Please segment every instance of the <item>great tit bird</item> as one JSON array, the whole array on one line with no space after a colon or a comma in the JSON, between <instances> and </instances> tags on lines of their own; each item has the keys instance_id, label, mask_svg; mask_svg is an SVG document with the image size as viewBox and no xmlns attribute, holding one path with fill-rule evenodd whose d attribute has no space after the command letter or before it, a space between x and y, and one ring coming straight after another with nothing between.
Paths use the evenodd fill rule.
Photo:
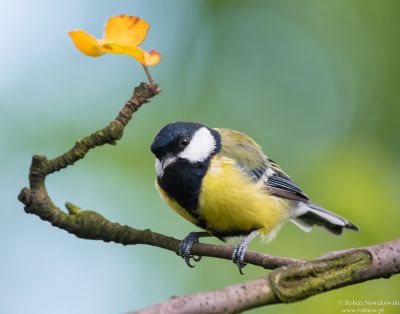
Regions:
<instances>
[{"instance_id":1,"label":"great tit bird","mask_svg":"<svg viewBox=\"0 0 400 314\"><path fill-rule=\"evenodd\" d=\"M191 232L180 244L179 256L183 257L188 266L193 267L190 259L199 260L190 253L191 246L198 241L200 237L213 236L225 241L231 237L244 237L234 249L232 259L241 273L244 266L244 256L250 241L257 236L262 236L268 241L272 240L283 224L289 220L307 233L316 225L323 227L328 231L339 236L345 228L359 231L358 227L350 221L312 203L309 198L275 162L264 154L261 147L247 135L230 129L210 128L200 123L186 122L176 122L163 127L157 134L151 146L151 150L156 157L156 186L163 200L180 215L205 231L201 232Z\"/></svg>"}]
</instances>

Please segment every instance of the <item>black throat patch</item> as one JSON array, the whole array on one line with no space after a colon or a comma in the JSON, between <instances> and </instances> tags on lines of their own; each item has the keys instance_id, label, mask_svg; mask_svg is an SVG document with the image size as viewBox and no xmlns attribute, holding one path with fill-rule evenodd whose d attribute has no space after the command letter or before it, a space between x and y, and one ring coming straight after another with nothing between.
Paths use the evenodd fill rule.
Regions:
<instances>
[{"instance_id":1,"label":"black throat patch","mask_svg":"<svg viewBox=\"0 0 400 314\"><path fill-rule=\"evenodd\" d=\"M202 181L207 171L210 162L209 160L199 163L190 163L189 161L182 159L178 159L175 163L169 166L165 169L162 177L158 179L158 183L163 190L172 198L191 214L195 217L199 218L196 210L198 206L198 200Z\"/></svg>"},{"instance_id":2,"label":"black throat patch","mask_svg":"<svg viewBox=\"0 0 400 314\"><path fill-rule=\"evenodd\" d=\"M159 186L173 199L193 216L199 220L199 226L203 225L197 211L200 191L203 179L208 170L212 156L219 152L221 148L221 141L219 133L213 129L209 129L216 140L216 149L207 159L201 162L197 162L193 163L185 159L179 158L172 164L165 169L162 176L157 179Z\"/></svg>"}]
</instances>

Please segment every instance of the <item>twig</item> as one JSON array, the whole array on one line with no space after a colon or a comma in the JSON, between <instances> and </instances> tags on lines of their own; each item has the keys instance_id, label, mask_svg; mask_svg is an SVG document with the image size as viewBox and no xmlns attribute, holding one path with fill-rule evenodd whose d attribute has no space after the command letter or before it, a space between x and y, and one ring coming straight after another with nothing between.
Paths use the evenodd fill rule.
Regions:
<instances>
[{"instance_id":1,"label":"twig","mask_svg":"<svg viewBox=\"0 0 400 314\"><path fill-rule=\"evenodd\" d=\"M234 313L259 306L281 302L293 302L332 289L376 278L387 278L400 271L400 240L394 241L366 248L333 253L322 259L309 262L247 251L244 262L274 270L266 277L215 291L179 297L135 313L158 313L166 310L170 313ZM47 192L45 180L48 175L67 167L84 158L90 149L106 144L114 144L122 137L124 129L136 111L151 98L161 91L149 76L150 84L143 83L135 88L133 96L129 99L117 116L108 126L80 140L68 151L55 159L49 160L45 156L33 155L29 174L29 188L23 188L18 197L25 206L26 213L34 214L55 226L84 239L92 239L118 243L125 245L146 244L177 252L180 240L147 230L141 230L111 222L96 212L81 209L71 203L66 203L68 213L55 206ZM230 260L233 247L225 245L194 244L191 251L194 255L220 258Z\"/></svg>"},{"instance_id":2,"label":"twig","mask_svg":"<svg viewBox=\"0 0 400 314\"><path fill-rule=\"evenodd\" d=\"M154 82L150 72L147 66L145 65L143 65L144 70L148 79L150 84L153 84Z\"/></svg>"},{"instance_id":3,"label":"twig","mask_svg":"<svg viewBox=\"0 0 400 314\"><path fill-rule=\"evenodd\" d=\"M33 156L29 176L30 188L24 188L17 197L25 206L25 212L36 215L55 226L75 235L80 238L102 240L106 242L113 242L125 245L146 244L177 252L180 241L170 237L147 230L141 230L111 222L96 212L83 210L71 203L67 202L68 213L64 212L53 203L47 192L45 185L45 178L50 174L73 164L84 157L90 149L106 144L114 144L122 137L124 129L136 111L152 97L158 94L160 90L156 84L142 84L135 88L133 96L127 102L114 121L104 128L80 140L68 151L55 159L49 160L44 156L37 155ZM298 263L303 261L289 258L279 257L248 251L245 259L247 263L270 269L293 263ZM192 253L201 256L207 256L231 260L232 247L224 245L195 244L192 249Z\"/></svg>"}]
</instances>

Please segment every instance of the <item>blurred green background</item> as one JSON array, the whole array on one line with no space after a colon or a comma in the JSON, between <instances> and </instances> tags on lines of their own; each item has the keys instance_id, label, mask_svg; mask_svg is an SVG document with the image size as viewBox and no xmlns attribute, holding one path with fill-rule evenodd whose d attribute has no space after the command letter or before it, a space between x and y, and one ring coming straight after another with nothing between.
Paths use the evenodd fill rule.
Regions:
<instances>
[{"instance_id":1,"label":"blurred green background","mask_svg":"<svg viewBox=\"0 0 400 314\"><path fill-rule=\"evenodd\" d=\"M253 249L272 254L301 258L314 258L328 251L368 245L399 237L400 117L400 80L399 1L319 1L315 0L293 1L91 1L7 0L0 3L0 29L2 44L0 63L1 146L0 277L0 313L122 313L150 305L176 295L217 288L263 275L264 271L252 266L247 267L242 277L231 262L205 258L193 269L189 269L174 253L151 247L118 245L79 239L25 213L16 196L26 184L31 155L38 152L53 158L65 151L78 139L106 125L117 113L136 85L145 79L143 71L136 61L126 56L107 55L100 58L89 58L77 52L66 33L71 29L82 28L99 37L106 17L122 13L140 16L153 25L143 48L159 50L163 62L150 70L164 91L139 111L116 147L108 146L97 149L76 165L48 178L48 189L54 201L61 207L67 199L87 209L96 210L111 220L139 228L147 228L179 238L196 229L163 204L154 188L154 161L149 146L156 132L167 123L179 120L199 121L213 127L226 127L243 131L260 143L271 158L277 161L317 203L346 217L361 227L361 233L346 232L342 237L335 237L319 229L307 234L288 223L273 242L267 246L257 242L252 245ZM387 280L377 280L327 293L299 303L254 310L248 313L339 313L345 308L337 303L341 300L399 300L400 277ZM400 313L400 308L387 306L384 313Z\"/></svg>"}]
</instances>

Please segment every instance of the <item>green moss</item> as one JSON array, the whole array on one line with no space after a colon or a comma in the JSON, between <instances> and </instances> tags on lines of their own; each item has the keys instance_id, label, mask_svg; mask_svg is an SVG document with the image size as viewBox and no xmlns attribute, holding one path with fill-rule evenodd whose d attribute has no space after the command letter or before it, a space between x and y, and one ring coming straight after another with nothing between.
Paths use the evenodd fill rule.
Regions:
<instances>
[{"instance_id":1,"label":"green moss","mask_svg":"<svg viewBox=\"0 0 400 314\"><path fill-rule=\"evenodd\" d=\"M330 258L314 261L301 265L294 265L282 267L275 270L270 274L270 280L271 286L281 301L285 303L295 302L316 294L342 286L355 281L355 275L369 267L371 265L372 259L369 253L362 250L346 253Z\"/></svg>"},{"instance_id":2,"label":"green moss","mask_svg":"<svg viewBox=\"0 0 400 314\"><path fill-rule=\"evenodd\" d=\"M65 205L68 210L69 214L71 215L75 215L81 212L81 208L75 205L70 202L66 202Z\"/></svg>"}]
</instances>

